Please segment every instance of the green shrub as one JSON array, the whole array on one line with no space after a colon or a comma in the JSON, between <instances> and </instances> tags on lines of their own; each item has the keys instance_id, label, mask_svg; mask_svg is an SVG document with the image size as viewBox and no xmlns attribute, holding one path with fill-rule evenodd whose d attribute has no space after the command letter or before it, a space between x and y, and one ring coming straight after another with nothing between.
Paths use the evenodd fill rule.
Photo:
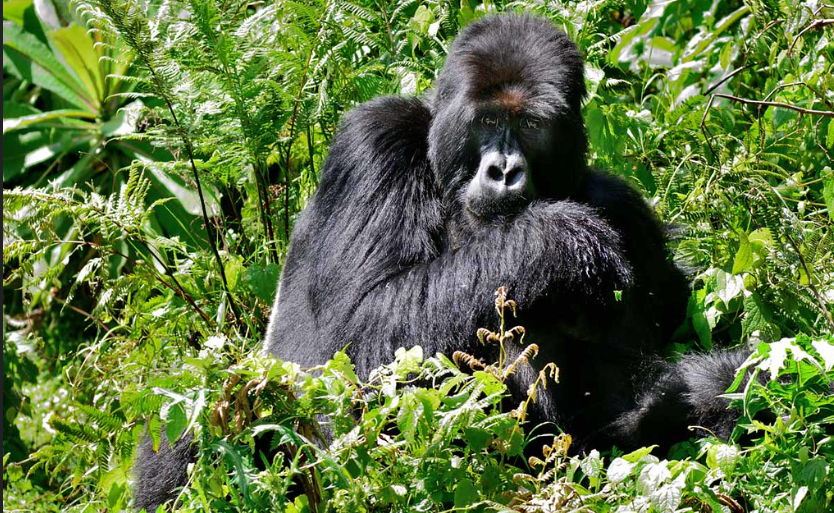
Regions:
<instances>
[{"instance_id":1,"label":"green shrub","mask_svg":"<svg viewBox=\"0 0 834 513\"><path fill-rule=\"evenodd\" d=\"M834 304L834 11L829 4L788 0L763 2L703 1L328 1L261 2L82 0L69 6L58 0L9 0L4 7L4 509L47 511L118 510L128 506L130 466L140 433L197 431L200 453L182 503L185 510L308 510L717 511L825 511L832 508L832 343ZM443 357L406 350L370 384L359 384L341 354L314 373L257 354L293 220L313 191L334 130L346 109L383 93L421 93L430 88L450 41L463 25L490 11L535 10L566 30L585 52L589 97L585 109L593 165L613 170L643 189L662 219L677 227L674 254L695 276L687 321L668 354L742 344L759 349L750 360L768 379L729 393L745 409L733 442L704 439L681 445L667 461L647 450L625 455L602 448L583 457L568 456L569 437L558 438L538 460L524 461L517 454L535 431L518 423L519 411L502 411L500 372L513 362L474 362L465 355L447 355L472 373ZM338 440L328 447L316 445L319 414L329 414ZM256 436L270 437L278 455L265 461L255 445ZM764 408L775 414L772 424L751 420ZM406 375L419 370L424 379L414 383Z\"/></svg>"}]
</instances>

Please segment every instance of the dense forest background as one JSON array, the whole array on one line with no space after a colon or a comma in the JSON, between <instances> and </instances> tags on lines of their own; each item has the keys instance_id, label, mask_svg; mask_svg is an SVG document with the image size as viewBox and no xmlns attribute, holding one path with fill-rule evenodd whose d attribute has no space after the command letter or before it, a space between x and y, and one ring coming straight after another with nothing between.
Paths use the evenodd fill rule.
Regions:
<instances>
[{"instance_id":1,"label":"dense forest background","mask_svg":"<svg viewBox=\"0 0 834 513\"><path fill-rule=\"evenodd\" d=\"M169 439L191 430L199 441L199 455L179 504L182 511L727 511L831 511L834 506L834 399L828 391L834 369L834 4L816 0L545 1L283 0L4 0L3 5L3 441L4 511L118 511L129 507L130 466L137 442L148 427L157 444L163 427ZM505 9L541 13L566 31L584 51L590 96L584 107L593 165L619 173L643 191L662 219L676 226L674 253L694 279L687 321L668 356L746 344L754 351L748 364L766 379L729 393L744 412L732 441L703 438L679 445L670 455L605 449L571 457L569 435L556 438L538 459L518 457L534 429L500 407L504 376L515 362L498 362L473 372L445 357L405 349L366 386L360 385L343 353L315 374L257 352L294 220L314 190L331 137L346 109L382 94L421 94L431 88L452 38L473 19ZM316 445L318 414L332 415L336 440L329 448ZM396 386L416 371L436 386ZM255 448L254 438L267 436L276 453L269 457ZM770 424L752 419L763 408L777 414Z\"/></svg>"}]
</instances>

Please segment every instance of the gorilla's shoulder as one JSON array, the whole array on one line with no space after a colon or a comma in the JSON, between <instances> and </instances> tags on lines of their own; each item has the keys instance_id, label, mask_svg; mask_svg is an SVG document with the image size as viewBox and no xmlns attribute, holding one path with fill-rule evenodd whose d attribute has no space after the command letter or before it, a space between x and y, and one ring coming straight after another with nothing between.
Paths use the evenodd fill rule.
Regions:
<instances>
[{"instance_id":1,"label":"gorilla's shoulder","mask_svg":"<svg viewBox=\"0 0 834 513\"><path fill-rule=\"evenodd\" d=\"M423 99L415 97L384 96L364 103L351 110L344 118L340 131L342 137L358 138L361 140L351 140L353 144L364 142L363 146L375 147L377 153L381 153L378 144L415 146L415 150L426 147L432 117L429 108Z\"/></svg>"},{"instance_id":2,"label":"gorilla's shoulder","mask_svg":"<svg viewBox=\"0 0 834 513\"><path fill-rule=\"evenodd\" d=\"M345 115L331 145L319 189L329 190L331 182L371 183L375 187L392 179L404 179L403 175L428 169L428 135L431 122L431 114L423 99L388 96L375 99L358 106Z\"/></svg>"},{"instance_id":3,"label":"gorilla's shoulder","mask_svg":"<svg viewBox=\"0 0 834 513\"><path fill-rule=\"evenodd\" d=\"M332 142L314 201L312 210L329 215L349 207L359 209L359 214L368 215L367 204L381 205L383 201L398 201L402 197L419 197L425 199L433 179L428 158L428 135L431 122L431 112L422 98L386 96L361 104L346 114Z\"/></svg>"},{"instance_id":4,"label":"gorilla's shoulder","mask_svg":"<svg viewBox=\"0 0 834 513\"><path fill-rule=\"evenodd\" d=\"M578 199L592 206L617 229L630 235L627 243L644 251L649 246L660 248L665 247L665 228L660 221L656 213L644 194L624 178L607 171L589 170L583 178ZM658 250L657 254L665 255L665 251Z\"/></svg>"},{"instance_id":5,"label":"gorilla's shoulder","mask_svg":"<svg viewBox=\"0 0 834 513\"><path fill-rule=\"evenodd\" d=\"M584 176L579 192L580 199L594 206L605 209L615 209L619 211L634 209L643 212L651 210L649 205L644 195L625 179L611 172L594 169L589 169Z\"/></svg>"}]
</instances>

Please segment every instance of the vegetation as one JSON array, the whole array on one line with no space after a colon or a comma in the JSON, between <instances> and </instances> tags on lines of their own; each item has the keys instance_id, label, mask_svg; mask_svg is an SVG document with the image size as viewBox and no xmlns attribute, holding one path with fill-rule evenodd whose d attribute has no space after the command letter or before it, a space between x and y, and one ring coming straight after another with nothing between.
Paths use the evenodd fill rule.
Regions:
<instances>
[{"instance_id":1,"label":"vegetation","mask_svg":"<svg viewBox=\"0 0 834 513\"><path fill-rule=\"evenodd\" d=\"M4 0L3 87L4 368L3 397L4 511L116 511L129 507L130 461L147 425L153 437L195 431L200 452L179 505L183 511L785 511L822 512L834 507L834 253L834 5L820 0L518 1L311 0L250 2L206 0ZM519 423L526 406L502 411L503 377L513 362L475 364L467 355L423 355L420 348L403 349L366 384L359 383L344 353L314 372L258 354L258 350L293 221L315 188L327 146L343 112L358 103L386 93L419 94L431 87L450 41L463 25L486 13L504 10L537 11L564 28L585 52L590 96L585 106L593 165L620 173L644 191L662 218L677 227L675 255L695 278L687 321L668 354L747 344L755 351L747 363L767 379L728 391L744 412L732 441L704 438L679 445L668 456L646 449L627 454L605 447L582 456L569 456L570 434L555 439L539 458L519 458L535 427ZM336 439L328 448L316 444L319 414L329 414ZM499 295L500 332L481 334L486 343L515 343L503 328L508 311ZM764 408L775 414L773 423L752 420ZM546 386L559 386L557 369L550 367Z\"/></svg>"}]
</instances>

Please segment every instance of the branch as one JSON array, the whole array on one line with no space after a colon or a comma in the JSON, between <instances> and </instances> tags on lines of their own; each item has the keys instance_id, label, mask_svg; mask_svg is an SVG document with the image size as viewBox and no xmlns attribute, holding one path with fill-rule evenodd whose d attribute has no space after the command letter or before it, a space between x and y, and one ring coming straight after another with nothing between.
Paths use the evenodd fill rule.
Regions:
<instances>
[{"instance_id":1,"label":"branch","mask_svg":"<svg viewBox=\"0 0 834 513\"><path fill-rule=\"evenodd\" d=\"M770 106L784 108L805 114L816 115L834 118L834 111L817 110L813 109L808 109L789 104L769 101L761 101L742 98L726 94L718 93L711 96L724 98L744 104L761 106L765 107Z\"/></svg>"},{"instance_id":2,"label":"branch","mask_svg":"<svg viewBox=\"0 0 834 513\"><path fill-rule=\"evenodd\" d=\"M705 95L712 93L716 89L739 73L753 66L753 64L748 64L736 69L718 82L709 88L704 94Z\"/></svg>"},{"instance_id":3,"label":"branch","mask_svg":"<svg viewBox=\"0 0 834 513\"><path fill-rule=\"evenodd\" d=\"M794 39L791 43L787 52L790 56L794 47L797 41L807 32L814 29L834 24L834 19L817 19L804 28Z\"/></svg>"}]
</instances>

